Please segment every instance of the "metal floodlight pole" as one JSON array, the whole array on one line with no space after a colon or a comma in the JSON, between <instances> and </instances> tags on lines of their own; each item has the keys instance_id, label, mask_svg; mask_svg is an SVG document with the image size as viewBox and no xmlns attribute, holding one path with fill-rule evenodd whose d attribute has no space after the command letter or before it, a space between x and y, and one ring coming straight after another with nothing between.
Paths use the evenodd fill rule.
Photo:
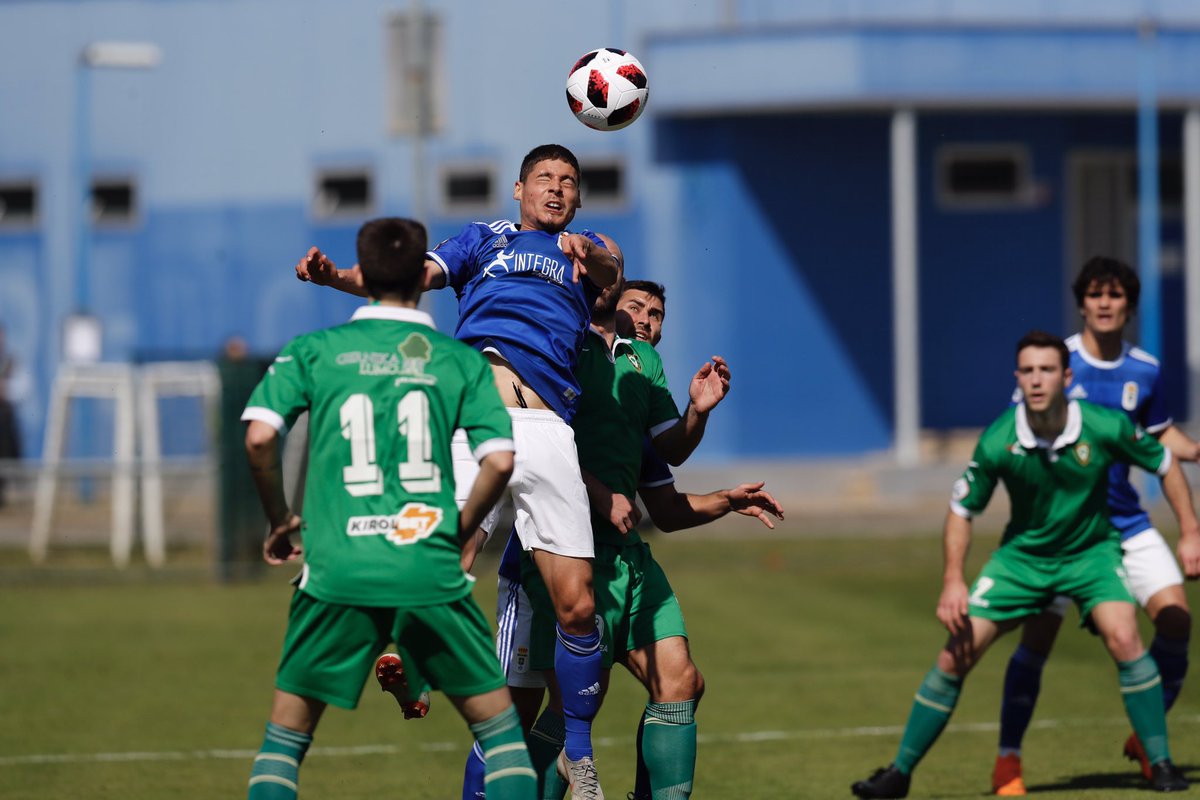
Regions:
<instances>
[{"instance_id":1,"label":"metal floodlight pole","mask_svg":"<svg viewBox=\"0 0 1200 800\"><path fill-rule=\"evenodd\" d=\"M162 61L162 50L153 43L108 41L90 43L82 49L76 70L75 127L76 165L79 196L76 225L75 294L76 311L86 314L90 304L90 283L91 147L91 70L96 69L124 69L147 70L156 68Z\"/></svg>"}]
</instances>

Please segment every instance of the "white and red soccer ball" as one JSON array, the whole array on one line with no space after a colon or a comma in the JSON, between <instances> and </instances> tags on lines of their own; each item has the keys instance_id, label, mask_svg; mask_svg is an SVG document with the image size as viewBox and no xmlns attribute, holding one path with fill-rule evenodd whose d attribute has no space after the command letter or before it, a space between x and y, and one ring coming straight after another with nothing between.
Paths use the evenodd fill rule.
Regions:
<instances>
[{"instance_id":1,"label":"white and red soccer ball","mask_svg":"<svg viewBox=\"0 0 1200 800\"><path fill-rule=\"evenodd\" d=\"M602 48L586 53L571 67L566 86L567 100L573 114L584 124L596 130L611 131L623 128L635 121L645 109L648 96L648 83L645 70L636 58L625 51L613 48Z\"/></svg>"}]
</instances>

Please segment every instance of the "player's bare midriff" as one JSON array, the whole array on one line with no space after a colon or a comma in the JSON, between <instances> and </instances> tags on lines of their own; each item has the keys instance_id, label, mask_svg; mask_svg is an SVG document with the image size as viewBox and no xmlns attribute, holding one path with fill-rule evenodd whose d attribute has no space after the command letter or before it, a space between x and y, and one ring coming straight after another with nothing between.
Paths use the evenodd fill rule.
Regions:
<instances>
[{"instance_id":1,"label":"player's bare midriff","mask_svg":"<svg viewBox=\"0 0 1200 800\"><path fill-rule=\"evenodd\" d=\"M488 351L483 353L490 363L498 390L503 403L509 408L527 408L549 410L553 410L503 357L494 351Z\"/></svg>"}]
</instances>

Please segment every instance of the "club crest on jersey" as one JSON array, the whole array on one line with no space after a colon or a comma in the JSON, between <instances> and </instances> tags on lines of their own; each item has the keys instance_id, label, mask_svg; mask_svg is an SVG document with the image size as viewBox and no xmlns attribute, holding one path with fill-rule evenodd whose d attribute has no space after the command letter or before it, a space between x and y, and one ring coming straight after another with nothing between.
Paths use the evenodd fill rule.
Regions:
<instances>
[{"instance_id":1,"label":"club crest on jersey","mask_svg":"<svg viewBox=\"0 0 1200 800\"><path fill-rule=\"evenodd\" d=\"M1124 410L1131 412L1137 409L1139 394L1139 388L1137 382L1129 381L1124 384L1121 399L1121 405Z\"/></svg>"},{"instance_id":2,"label":"club crest on jersey","mask_svg":"<svg viewBox=\"0 0 1200 800\"><path fill-rule=\"evenodd\" d=\"M431 358L433 348L428 338L420 333L410 333L408 337L398 346L397 350L401 356L400 377L396 380L396 384L405 383L419 383L429 385L436 384L436 377L425 374L425 367Z\"/></svg>"},{"instance_id":3,"label":"club crest on jersey","mask_svg":"<svg viewBox=\"0 0 1200 800\"><path fill-rule=\"evenodd\" d=\"M1089 466L1091 453L1090 446L1085 442L1079 442L1074 448L1074 452L1077 460L1081 466Z\"/></svg>"},{"instance_id":4,"label":"club crest on jersey","mask_svg":"<svg viewBox=\"0 0 1200 800\"><path fill-rule=\"evenodd\" d=\"M627 357L630 362L639 373L642 371L642 366L639 358L635 352L627 352Z\"/></svg>"},{"instance_id":5,"label":"club crest on jersey","mask_svg":"<svg viewBox=\"0 0 1200 800\"><path fill-rule=\"evenodd\" d=\"M431 536L443 519L444 515L442 509L421 503L409 502L395 515L377 515L352 517L348 520L346 532L348 536L369 536L382 535L394 544L403 546L413 544Z\"/></svg>"},{"instance_id":6,"label":"club crest on jersey","mask_svg":"<svg viewBox=\"0 0 1200 800\"><path fill-rule=\"evenodd\" d=\"M1008 451L1013 455L1022 456L1026 455L1026 452L1019 442L1013 442Z\"/></svg>"}]
</instances>

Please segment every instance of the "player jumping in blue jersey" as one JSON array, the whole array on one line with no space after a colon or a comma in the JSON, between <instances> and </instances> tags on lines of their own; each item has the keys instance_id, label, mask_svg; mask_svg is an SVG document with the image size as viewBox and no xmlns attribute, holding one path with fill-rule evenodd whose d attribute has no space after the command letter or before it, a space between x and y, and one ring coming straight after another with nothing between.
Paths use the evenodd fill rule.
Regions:
<instances>
[{"instance_id":1,"label":"player jumping in blue jersey","mask_svg":"<svg viewBox=\"0 0 1200 800\"><path fill-rule=\"evenodd\" d=\"M587 779L574 782L596 788L595 794L574 796L600 797L590 739L591 721L598 707L601 638L595 619L591 560L594 554L587 497L581 476L570 423L580 391L574 375L578 350L589 328L592 303L618 276L618 262L595 234L566 231L580 205L579 166L574 154L560 145L541 145L526 155L512 193L520 208L520 222L471 223L426 254L424 290L453 286L460 305L455 337L481 350L491 363L499 391L513 418L517 465L506 496L487 524L494 525L503 510L514 517L523 548L530 552L548 588L558 625L554 672L562 689L567 736L565 749L573 771ZM356 267L341 271L315 246L295 267L298 278L361 295L361 277ZM461 441L456 464L473 460Z\"/></svg>"},{"instance_id":2,"label":"player jumping in blue jersey","mask_svg":"<svg viewBox=\"0 0 1200 800\"><path fill-rule=\"evenodd\" d=\"M1128 265L1113 258L1094 257L1084 265L1072 286L1084 324L1083 331L1067 339L1073 380L1067 396L1122 410L1182 460L1197 461L1200 446L1175 426L1167 412L1159 363L1153 356L1123 340L1124 327L1136 309L1141 284L1134 270ZM1124 567L1132 592L1155 625L1156 633L1150 649L1161 674L1165 706L1169 710L1178 696L1187 670L1191 617L1180 570L1163 536L1156 530L1129 479L1129 466L1119 462L1110 469L1108 493L1111 521L1121 534ZM1068 604L1062 597L1052 608L1024 623L1022 638L1009 663L1005 679L998 755L993 775L993 790L1000 796L1020 796L1026 793L1020 762L1021 745L1039 692L1042 669L1060 627ZM1176 548L1188 579L1200 576L1200 537L1183 536ZM1143 774L1150 779L1150 764L1137 737L1132 733L1124 746L1126 756L1141 763Z\"/></svg>"}]
</instances>

